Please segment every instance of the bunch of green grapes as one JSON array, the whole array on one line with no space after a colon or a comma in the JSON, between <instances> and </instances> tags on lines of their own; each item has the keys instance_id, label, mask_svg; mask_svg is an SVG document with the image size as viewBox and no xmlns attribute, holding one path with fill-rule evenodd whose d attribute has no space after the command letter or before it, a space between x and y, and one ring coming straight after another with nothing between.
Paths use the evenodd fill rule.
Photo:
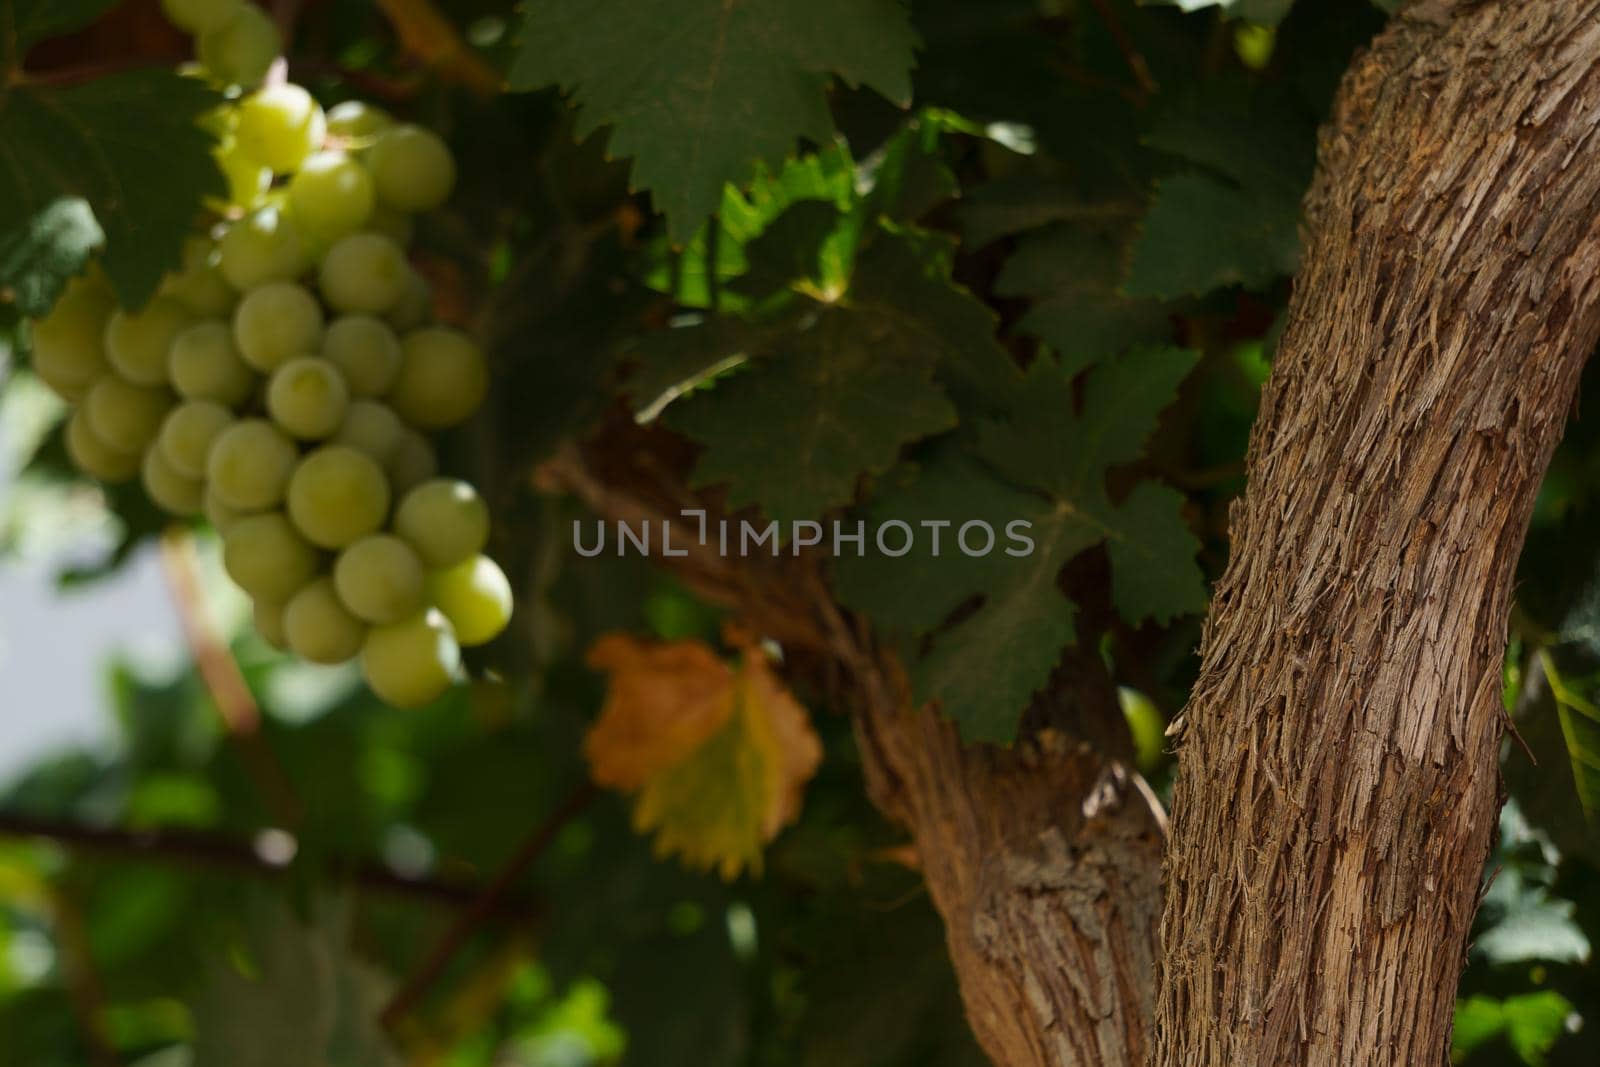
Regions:
<instances>
[{"instance_id":1,"label":"bunch of green grapes","mask_svg":"<svg viewBox=\"0 0 1600 1067\"><path fill-rule=\"evenodd\" d=\"M204 516L222 536L225 569L253 601L257 628L268 641L316 663L335 664L359 657L370 687L393 706L417 706L439 697L459 672L461 648L486 643L506 628L511 612L510 583L484 550L490 532L487 506L466 482L440 477L428 433L457 425L479 408L488 387L484 355L468 335L431 322L429 290L406 256L411 215L440 206L452 191L456 166L440 138L364 105L343 104L327 115L305 89L286 84L258 89L229 106L223 148L231 174L260 173L234 185L224 219L188 246L182 265L143 309L121 309L104 277L93 271L71 284L49 316L32 325L33 364L39 376L74 407L65 432L69 454L83 472L108 484L139 478L152 501L176 517ZM247 42L259 8L215 0L165 0L174 19L201 32L201 62L231 64L216 76L231 80L266 69ZM205 44L224 30L234 45Z\"/></svg>"}]
</instances>

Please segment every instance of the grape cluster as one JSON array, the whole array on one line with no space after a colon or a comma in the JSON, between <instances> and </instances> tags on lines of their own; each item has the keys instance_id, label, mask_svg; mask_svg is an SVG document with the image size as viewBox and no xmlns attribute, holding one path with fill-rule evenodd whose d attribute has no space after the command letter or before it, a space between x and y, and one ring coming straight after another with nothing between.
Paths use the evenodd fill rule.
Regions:
<instances>
[{"instance_id":1,"label":"grape cluster","mask_svg":"<svg viewBox=\"0 0 1600 1067\"><path fill-rule=\"evenodd\" d=\"M75 407L65 428L68 453L82 471L109 484L140 478L150 500L177 517L204 515L222 536L226 572L253 600L256 626L265 639L314 663L335 664L359 657L372 690L396 707L426 704L452 684L462 649L494 639L509 622L512 595L505 574L483 552L489 533L488 507L469 484L438 476L435 452L425 433L454 426L475 412L487 392L487 368L480 349L463 332L431 323L429 289L406 257L412 215L442 205L455 183L453 155L438 136L361 104L343 104L326 114L303 88L284 83L248 93L213 116L232 202L214 206L224 220L189 244L182 263L143 310L121 309L104 277L94 271L74 281L48 316L32 325L33 366L42 379ZM261 78L260 52L277 49L276 35L261 37L258 7L215 0L163 0L176 22L199 33L201 60L224 82Z\"/></svg>"}]
</instances>

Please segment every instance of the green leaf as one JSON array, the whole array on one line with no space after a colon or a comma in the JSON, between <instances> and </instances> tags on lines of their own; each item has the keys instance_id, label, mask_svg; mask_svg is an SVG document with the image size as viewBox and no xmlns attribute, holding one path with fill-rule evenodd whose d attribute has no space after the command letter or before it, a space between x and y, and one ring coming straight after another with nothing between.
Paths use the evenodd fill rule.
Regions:
<instances>
[{"instance_id":1,"label":"green leaf","mask_svg":"<svg viewBox=\"0 0 1600 1067\"><path fill-rule=\"evenodd\" d=\"M347 952L348 919L343 907L324 903L312 924L304 924L279 901L262 899L254 910L246 946L249 974L234 960L218 960L195 1007L194 1067L380 1067L398 1067L402 1062L377 1023L387 992L385 980Z\"/></svg>"},{"instance_id":2,"label":"green leaf","mask_svg":"<svg viewBox=\"0 0 1600 1067\"><path fill-rule=\"evenodd\" d=\"M714 288L720 290L722 310L738 310L746 305L741 291L752 288L749 283L737 287L729 284L751 268L745 247L760 236L768 226L791 209L812 203L830 204L843 212L855 202L855 166L845 146L838 142L823 151L788 161L775 175L768 175L764 166L758 166L758 177L747 190L725 185L717 216L707 221L681 250L672 248L669 240L663 235L650 250L654 262L645 280L650 287L668 294L685 307L706 308L711 305ZM836 276L846 273L842 265L827 264Z\"/></svg>"},{"instance_id":3,"label":"green leaf","mask_svg":"<svg viewBox=\"0 0 1600 1067\"><path fill-rule=\"evenodd\" d=\"M1181 174L1159 182L1151 211L1144 222L1125 289L1130 296L1169 299L1201 294L1233 284L1257 290L1294 271L1299 257L1295 215L1280 210L1268 211L1250 194L1205 174Z\"/></svg>"},{"instance_id":4,"label":"green leaf","mask_svg":"<svg viewBox=\"0 0 1600 1067\"><path fill-rule=\"evenodd\" d=\"M840 265L836 258L826 269L823 264L825 249L838 230L842 215L834 204L818 200L804 200L792 205L748 245L746 252L750 269L735 281L733 289L752 298L761 298L781 291L797 281L814 281L818 288L842 287L843 281Z\"/></svg>"},{"instance_id":5,"label":"green leaf","mask_svg":"<svg viewBox=\"0 0 1600 1067\"><path fill-rule=\"evenodd\" d=\"M693 473L695 486L728 484L731 510L758 505L766 515L783 523L816 517L854 499L856 482L863 473L882 473L895 463L904 444L955 426L956 412L932 378L933 366L925 351L879 318L846 307L823 310L814 323L798 326L747 369L668 411L667 424L707 446Z\"/></svg>"},{"instance_id":6,"label":"green leaf","mask_svg":"<svg viewBox=\"0 0 1600 1067\"><path fill-rule=\"evenodd\" d=\"M1181 513L1185 498L1175 490L1147 482L1136 487L1114 513L1114 523L1107 545L1112 565L1112 594L1114 606L1123 617L1133 622L1149 618L1164 623L1180 615L1203 611L1207 600L1203 579L1194 562L1197 543Z\"/></svg>"},{"instance_id":7,"label":"green leaf","mask_svg":"<svg viewBox=\"0 0 1600 1067\"><path fill-rule=\"evenodd\" d=\"M1315 157L1315 122L1272 96L1253 97L1236 88L1222 87L1185 99L1158 120L1145 138L1146 145L1203 167L1161 179L1135 248L1126 290L1132 296L1167 298L1202 294L1231 284L1260 289L1297 268L1300 200L1309 181Z\"/></svg>"},{"instance_id":8,"label":"green leaf","mask_svg":"<svg viewBox=\"0 0 1600 1067\"><path fill-rule=\"evenodd\" d=\"M1572 829L1567 832L1592 847L1596 842L1596 830L1600 825L1600 710L1557 665L1557 650L1540 650L1529 658L1529 671L1540 671L1542 678L1527 681L1536 699L1547 687L1551 706L1536 706L1532 711L1548 715L1552 710L1568 766L1545 773L1544 778L1558 779L1573 790L1567 797L1568 804L1575 797L1582 814L1583 829ZM1546 729L1536 732L1536 736L1553 732ZM1563 847L1570 847L1571 840L1563 842Z\"/></svg>"},{"instance_id":9,"label":"green leaf","mask_svg":"<svg viewBox=\"0 0 1600 1067\"><path fill-rule=\"evenodd\" d=\"M1454 1016L1452 1062L1460 1062L1496 1038L1504 1036L1522 1064L1539 1067L1566 1028L1567 1020L1574 1010L1572 1003L1556 991L1541 991L1513 996L1501 1001L1481 994L1469 997L1457 1002Z\"/></svg>"},{"instance_id":10,"label":"green leaf","mask_svg":"<svg viewBox=\"0 0 1600 1067\"><path fill-rule=\"evenodd\" d=\"M19 229L0 236L0 285L12 289L18 309L26 316L42 317L51 309L67 283L82 272L104 236L88 204L80 199L65 196L39 212Z\"/></svg>"},{"instance_id":11,"label":"green leaf","mask_svg":"<svg viewBox=\"0 0 1600 1067\"><path fill-rule=\"evenodd\" d=\"M13 84L0 91L0 233L25 232L66 196L87 201L107 238L103 264L125 307L141 307L156 290L162 275L181 260L181 248L205 196L224 194L224 182L211 156L212 137L197 125L197 119L221 99L199 81L164 70L137 70L67 87Z\"/></svg>"},{"instance_id":12,"label":"green leaf","mask_svg":"<svg viewBox=\"0 0 1600 1067\"><path fill-rule=\"evenodd\" d=\"M994 284L997 295L1030 298L1032 306L1017 323L1017 330L1037 336L1059 354L1063 372L1068 375L1133 346L1167 341L1172 335L1171 310L1161 301L1124 296L1119 290L1126 239L1115 231L1063 223L1023 237Z\"/></svg>"},{"instance_id":13,"label":"green leaf","mask_svg":"<svg viewBox=\"0 0 1600 1067\"><path fill-rule=\"evenodd\" d=\"M985 306L948 280L950 244L915 232L892 234L874 229L859 256L849 287L835 302L805 301L774 322L758 325L718 317L696 330L665 331L662 341L644 340L640 384L628 383L638 406L669 400L708 368L728 368L739 354L750 357L749 367L667 408L666 423L707 446L694 472L695 485L729 484L731 508L759 505L768 516L784 522L813 518L853 500L860 476L887 472L907 443L952 428L963 405L984 412L1002 410L1022 381L1014 365L994 339L994 316Z\"/></svg>"},{"instance_id":14,"label":"green leaf","mask_svg":"<svg viewBox=\"0 0 1600 1067\"><path fill-rule=\"evenodd\" d=\"M1514 866L1502 870L1484 897L1483 909L1486 928L1474 938L1472 953L1495 965L1540 961L1556 963L1585 963L1590 957L1591 948L1588 938L1574 918L1574 903L1553 897L1542 886L1532 883Z\"/></svg>"},{"instance_id":15,"label":"green leaf","mask_svg":"<svg viewBox=\"0 0 1600 1067\"><path fill-rule=\"evenodd\" d=\"M877 495L867 513L872 530L896 519L918 532L914 551L896 558L878 551L844 556L836 565L840 597L889 631L905 638L927 638L926 652L909 663L917 699L934 701L973 739L1004 742L1013 738L1021 713L1075 636L1072 607L1058 589L1059 571L1075 555L1104 541L1111 556L1113 602L1130 623L1202 610L1206 591L1194 557L1198 545L1180 517L1181 495L1150 484L1137 486L1119 505L1111 502L1105 483L1107 469L1134 459L1196 357L1184 350L1154 348L1096 368L1086 378L1081 414L1074 400L1072 383L1047 361L1037 363L1016 395L1012 418L980 423L977 452L1001 478L951 449L937 454L920 471ZM993 548L982 553L982 530L974 527L970 545L960 543L960 527L983 522L996 534ZM1008 536L1019 521L1032 548ZM937 522L945 523L937 552L932 537Z\"/></svg>"},{"instance_id":16,"label":"green leaf","mask_svg":"<svg viewBox=\"0 0 1600 1067\"><path fill-rule=\"evenodd\" d=\"M957 212L966 244L974 250L1000 238L1060 222L1099 224L1118 224L1132 222L1140 216L1142 205L1137 201L1086 201L1070 183L1030 173L987 182L965 195Z\"/></svg>"},{"instance_id":17,"label":"green leaf","mask_svg":"<svg viewBox=\"0 0 1600 1067\"><path fill-rule=\"evenodd\" d=\"M942 710L960 725L963 735L974 740L1008 743L1014 738L1022 711L1048 678L1064 648L1075 639L1074 610L1058 589L1057 578L1065 563L1101 539L1101 532L1063 508L1042 506L1019 495L1015 509L987 520L997 533L1018 518L1030 522L1028 533L1035 546L1032 554L1020 560L1001 554L994 560L1010 563L982 588L983 604L970 616L935 639L930 652L912 668L913 686L919 700L938 702ZM956 511L965 526L969 512Z\"/></svg>"},{"instance_id":18,"label":"green leaf","mask_svg":"<svg viewBox=\"0 0 1600 1067\"><path fill-rule=\"evenodd\" d=\"M1014 361L996 339L996 317L990 308L950 279L954 244L941 236L909 230L875 237L859 255L846 301L853 308L878 320L880 329L896 338L898 343L927 353L937 368L938 377L960 410L983 413L1007 409L1022 379Z\"/></svg>"},{"instance_id":19,"label":"green leaf","mask_svg":"<svg viewBox=\"0 0 1600 1067\"><path fill-rule=\"evenodd\" d=\"M1093 370L1085 381L1081 414L1077 414L1070 380L1046 362L1035 364L1008 420L991 422L981 429L983 455L1004 474L1020 482L1069 500L1087 500L1103 494L1105 470L1138 457L1161 412L1173 402L1179 385L1199 358L1193 351L1171 347L1139 350Z\"/></svg>"},{"instance_id":20,"label":"green leaf","mask_svg":"<svg viewBox=\"0 0 1600 1067\"><path fill-rule=\"evenodd\" d=\"M829 76L870 87L904 107L911 102L910 70L916 38L900 0L750 0L737 4L716 0L532 0L510 80L516 90L559 85L580 109L579 136L609 123L613 154L634 157L633 184L651 192L675 242L687 241L719 204L726 183L744 184L758 160L776 167L803 137L821 145L834 133L825 93Z\"/></svg>"},{"instance_id":21,"label":"green leaf","mask_svg":"<svg viewBox=\"0 0 1600 1067\"><path fill-rule=\"evenodd\" d=\"M82 28L115 4L117 0L0 0L0 67L11 72L20 68L29 49L41 41Z\"/></svg>"}]
</instances>

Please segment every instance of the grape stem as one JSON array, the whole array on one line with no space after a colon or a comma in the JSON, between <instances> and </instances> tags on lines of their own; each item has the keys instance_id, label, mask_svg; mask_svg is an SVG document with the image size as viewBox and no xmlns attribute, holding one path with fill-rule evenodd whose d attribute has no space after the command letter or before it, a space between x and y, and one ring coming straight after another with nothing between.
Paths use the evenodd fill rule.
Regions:
<instances>
[{"instance_id":1,"label":"grape stem","mask_svg":"<svg viewBox=\"0 0 1600 1067\"><path fill-rule=\"evenodd\" d=\"M381 1023L392 1032L412 1011L437 981L457 954L503 903L515 886L570 821L585 811L599 794L592 782L584 781L574 788L544 820L536 825L479 896L449 927L393 996L381 1014Z\"/></svg>"},{"instance_id":2,"label":"grape stem","mask_svg":"<svg viewBox=\"0 0 1600 1067\"><path fill-rule=\"evenodd\" d=\"M232 872L247 877L272 879L288 875L293 866L245 841L227 835L180 829L139 830L89 826L74 822L0 811L0 838L49 841L76 851L139 860L161 861ZM320 858L330 869L348 872L350 883L362 890L435 903L451 909L467 908L481 901L486 887L459 880L406 875L375 861L342 861ZM494 912L516 921L537 917L543 908L533 897L505 895L497 903Z\"/></svg>"},{"instance_id":3,"label":"grape stem","mask_svg":"<svg viewBox=\"0 0 1600 1067\"><path fill-rule=\"evenodd\" d=\"M164 534L161 541L162 558L180 623L196 665L224 727L256 789L274 819L287 829L299 825L305 810L283 768L262 733L260 711L229 648L218 631L208 609L192 537L187 532L175 528Z\"/></svg>"}]
</instances>

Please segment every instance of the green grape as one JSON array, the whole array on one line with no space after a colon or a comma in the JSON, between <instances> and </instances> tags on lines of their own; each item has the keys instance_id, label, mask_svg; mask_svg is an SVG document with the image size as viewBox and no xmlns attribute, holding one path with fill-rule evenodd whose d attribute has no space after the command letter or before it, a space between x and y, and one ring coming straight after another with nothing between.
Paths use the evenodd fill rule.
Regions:
<instances>
[{"instance_id":1,"label":"green grape","mask_svg":"<svg viewBox=\"0 0 1600 1067\"><path fill-rule=\"evenodd\" d=\"M376 624L394 623L414 614L424 606L425 576L419 557L403 541L391 535L379 534L358 540L341 553L335 566L334 581L342 602L358 617Z\"/></svg>"},{"instance_id":2,"label":"green grape","mask_svg":"<svg viewBox=\"0 0 1600 1067\"><path fill-rule=\"evenodd\" d=\"M356 232L366 226L373 212L375 202L372 179L362 165L341 151L324 151L312 156L293 177L288 186L288 203L300 224L315 238L329 242Z\"/></svg>"},{"instance_id":3,"label":"green grape","mask_svg":"<svg viewBox=\"0 0 1600 1067\"><path fill-rule=\"evenodd\" d=\"M347 662L360 652L367 633L367 627L342 604L331 580L325 577L317 579L299 591L288 603L283 615L284 631L290 649L309 662L331 665Z\"/></svg>"},{"instance_id":4,"label":"green grape","mask_svg":"<svg viewBox=\"0 0 1600 1067\"><path fill-rule=\"evenodd\" d=\"M354 143L354 147L364 147L380 134L394 125L394 118L378 108L357 99L338 104L327 112L327 128L330 136L342 138Z\"/></svg>"},{"instance_id":5,"label":"green grape","mask_svg":"<svg viewBox=\"0 0 1600 1067\"><path fill-rule=\"evenodd\" d=\"M213 152L213 157L227 182L229 192L224 207L231 205L249 209L256 207L270 190L273 177L272 170L245 152L234 135L230 134L220 140Z\"/></svg>"},{"instance_id":6,"label":"green grape","mask_svg":"<svg viewBox=\"0 0 1600 1067\"><path fill-rule=\"evenodd\" d=\"M251 395L258 381L257 375L241 358L234 343L231 327L223 321L207 321L191 326L178 335L169 354L169 372L172 383L180 395L189 400L209 400L228 407L237 407Z\"/></svg>"},{"instance_id":7,"label":"green grape","mask_svg":"<svg viewBox=\"0 0 1600 1067\"><path fill-rule=\"evenodd\" d=\"M404 428L399 442L385 468L395 494L403 495L422 483L434 477L438 471L438 463L435 451L425 436L409 428Z\"/></svg>"},{"instance_id":8,"label":"green grape","mask_svg":"<svg viewBox=\"0 0 1600 1067\"><path fill-rule=\"evenodd\" d=\"M332 443L348 446L368 455L382 466L387 465L400 445L405 428L393 411L381 402L359 398L349 404L343 423L331 439Z\"/></svg>"},{"instance_id":9,"label":"green grape","mask_svg":"<svg viewBox=\"0 0 1600 1067\"><path fill-rule=\"evenodd\" d=\"M323 340L322 355L341 370L353 395L361 397L380 397L391 388L399 370L401 355L399 340L389 326L379 319L364 315L347 315L337 319L328 327Z\"/></svg>"},{"instance_id":10,"label":"green grape","mask_svg":"<svg viewBox=\"0 0 1600 1067\"><path fill-rule=\"evenodd\" d=\"M264 419L252 418L236 422L217 436L208 455L207 474L210 487L221 502L238 511L257 511L276 506L282 501L298 459L298 452L292 440L272 423Z\"/></svg>"},{"instance_id":11,"label":"green grape","mask_svg":"<svg viewBox=\"0 0 1600 1067\"><path fill-rule=\"evenodd\" d=\"M409 332L426 324L432 316L432 289L424 277L413 269L409 271L404 293L398 302L384 316L389 325L398 332Z\"/></svg>"},{"instance_id":12,"label":"green grape","mask_svg":"<svg viewBox=\"0 0 1600 1067\"><path fill-rule=\"evenodd\" d=\"M415 234L415 224L411 216L380 205L374 209L365 227L371 231L387 237L403 248L411 244Z\"/></svg>"},{"instance_id":13,"label":"green grape","mask_svg":"<svg viewBox=\"0 0 1600 1067\"><path fill-rule=\"evenodd\" d=\"M161 294L177 300L195 316L205 318L221 318L230 315L237 301L237 294L220 271L218 255L214 243L205 238L194 238L185 244L183 268L167 277L160 290Z\"/></svg>"},{"instance_id":14,"label":"green grape","mask_svg":"<svg viewBox=\"0 0 1600 1067\"><path fill-rule=\"evenodd\" d=\"M464 481L449 479L433 479L407 492L398 507L394 523L395 532L415 549L429 569L436 570L453 566L481 552L487 543L490 527L489 508L473 487Z\"/></svg>"},{"instance_id":15,"label":"green grape","mask_svg":"<svg viewBox=\"0 0 1600 1067\"><path fill-rule=\"evenodd\" d=\"M315 357L301 357L286 362L273 373L268 386L267 407L273 419L292 436L305 440L319 440L333 434L343 423L349 404L349 393L341 373L331 362Z\"/></svg>"},{"instance_id":16,"label":"green grape","mask_svg":"<svg viewBox=\"0 0 1600 1067\"><path fill-rule=\"evenodd\" d=\"M252 513L233 508L222 501L212 489L208 486L204 494L202 505L203 514L217 532L225 536L229 529L238 521Z\"/></svg>"},{"instance_id":17,"label":"green grape","mask_svg":"<svg viewBox=\"0 0 1600 1067\"><path fill-rule=\"evenodd\" d=\"M267 644L281 652L290 652L285 626L285 610L282 605L263 600L255 600L252 605L254 626L257 632Z\"/></svg>"},{"instance_id":18,"label":"green grape","mask_svg":"<svg viewBox=\"0 0 1600 1067\"><path fill-rule=\"evenodd\" d=\"M279 511L237 519L223 537L223 560L225 570L237 585L254 599L282 605L315 577L320 567L320 555L294 528L290 521Z\"/></svg>"},{"instance_id":19,"label":"green grape","mask_svg":"<svg viewBox=\"0 0 1600 1067\"><path fill-rule=\"evenodd\" d=\"M465 334L449 328L433 327L415 331L403 339L400 372L388 399L399 415L412 425L426 429L440 429L456 425L471 415L482 403L488 388L487 366L481 351Z\"/></svg>"},{"instance_id":20,"label":"green grape","mask_svg":"<svg viewBox=\"0 0 1600 1067\"><path fill-rule=\"evenodd\" d=\"M430 610L393 624L372 628L362 650L363 674L374 693L390 705L400 708L420 707L442 696L451 686L460 664L460 649L442 613Z\"/></svg>"},{"instance_id":21,"label":"green grape","mask_svg":"<svg viewBox=\"0 0 1600 1067\"><path fill-rule=\"evenodd\" d=\"M322 110L310 93L298 85L284 84L264 88L245 98L238 106L236 135L241 150L278 174L289 174L298 170L322 145L326 132L325 118Z\"/></svg>"},{"instance_id":22,"label":"green grape","mask_svg":"<svg viewBox=\"0 0 1600 1067\"><path fill-rule=\"evenodd\" d=\"M295 470L288 487L288 510L297 527L313 543L325 548L342 548L378 530L383 524L389 510L390 490L382 469L368 456L348 446L333 445L321 448L307 455Z\"/></svg>"},{"instance_id":23,"label":"green grape","mask_svg":"<svg viewBox=\"0 0 1600 1067\"><path fill-rule=\"evenodd\" d=\"M107 324L116 310L116 301L109 289L98 278L77 278L69 285L48 315L31 326L32 368L48 386L69 401L79 401L97 381L109 373L110 368L105 355L104 337ZM394 363L397 370L399 357L397 341L394 352Z\"/></svg>"},{"instance_id":24,"label":"green grape","mask_svg":"<svg viewBox=\"0 0 1600 1067\"><path fill-rule=\"evenodd\" d=\"M220 267L226 279L238 292L246 292L266 283L276 281L293 281L306 273L313 263L308 241L286 213L275 207L266 207L229 226L219 241Z\"/></svg>"},{"instance_id":25,"label":"green grape","mask_svg":"<svg viewBox=\"0 0 1600 1067\"><path fill-rule=\"evenodd\" d=\"M264 284L250 291L239 304L233 320L234 340L244 360L259 371L269 373L291 359L316 352L321 344L324 322L322 310L312 293L295 283L282 281Z\"/></svg>"},{"instance_id":26,"label":"green grape","mask_svg":"<svg viewBox=\"0 0 1600 1067\"><path fill-rule=\"evenodd\" d=\"M140 456L136 453L126 453L111 448L96 435L90 425L86 412L80 409L72 414L67 423L65 437L66 448L70 459L80 471L99 481L112 484L128 481L140 472Z\"/></svg>"},{"instance_id":27,"label":"green grape","mask_svg":"<svg viewBox=\"0 0 1600 1067\"><path fill-rule=\"evenodd\" d=\"M400 211L418 213L435 209L447 200L455 183L456 171L454 159L448 146L432 132L411 124L403 124L384 131L377 139L370 151L367 162L373 176L379 201Z\"/></svg>"},{"instance_id":28,"label":"green grape","mask_svg":"<svg viewBox=\"0 0 1600 1067\"><path fill-rule=\"evenodd\" d=\"M179 28L191 34L199 34L210 30L235 14L245 0L161 0L161 7L169 21Z\"/></svg>"},{"instance_id":29,"label":"green grape","mask_svg":"<svg viewBox=\"0 0 1600 1067\"><path fill-rule=\"evenodd\" d=\"M263 10L246 2L230 15L198 36L196 50L199 61L218 81L228 85L253 86L260 83L281 51L282 40L272 19Z\"/></svg>"},{"instance_id":30,"label":"green grape","mask_svg":"<svg viewBox=\"0 0 1600 1067\"><path fill-rule=\"evenodd\" d=\"M135 384L152 386L163 385L168 381L169 354L176 337L193 322L193 314L187 306L172 297L157 296L140 312L134 313L120 310L113 314L106 325L105 344L108 361L124 378Z\"/></svg>"},{"instance_id":31,"label":"green grape","mask_svg":"<svg viewBox=\"0 0 1600 1067\"><path fill-rule=\"evenodd\" d=\"M191 401L179 405L166 416L157 439L157 447L175 473L190 480L204 480L207 474L207 459L214 441L235 421L232 412L219 404L209 401Z\"/></svg>"},{"instance_id":32,"label":"green grape","mask_svg":"<svg viewBox=\"0 0 1600 1067\"><path fill-rule=\"evenodd\" d=\"M512 615L513 597L509 581L499 566L487 556L478 555L429 576L430 598L452 624L461 647L474 647L487 643L504 631Z\"/></svg>"},{"instance_id":33,"label":"green grape","mask_svg":"<svg viewBox=\"0 0 1600 1067\"><path fill-rule=\"evenodd\" d=\"M393 307L406 295L410 268L400 247L387 237L373 233L359 233L344 238L335 244L323 259L319 275L322 294L331 306L342 312L381 314Z\"/></svg>"},{"instance_id":34,"label":"green grape","mask_svg":"<svg viewBox=\"0 0 1600 1067\"><path fill-rule=\"evenodd\" d=\"M189 517L201 513L204 495L204 482L186 477L173 468L161 447L151 447L145 452L141 467L142 483L148 496L158 507L177 517Z\"/></svg>"},{"instance_id":35,"label":"green grape","mask_svg":"<svg viewBox=\"0 0 1600 1067\"><path fill-rule=\"evenodd\" d=\"M115 451L137 456L154 440L167 413L175 401L167 390L136 385L109 374L94 385L85 398L84 406L88 427L94 435Z\"/></svg>"}]
</instances>

